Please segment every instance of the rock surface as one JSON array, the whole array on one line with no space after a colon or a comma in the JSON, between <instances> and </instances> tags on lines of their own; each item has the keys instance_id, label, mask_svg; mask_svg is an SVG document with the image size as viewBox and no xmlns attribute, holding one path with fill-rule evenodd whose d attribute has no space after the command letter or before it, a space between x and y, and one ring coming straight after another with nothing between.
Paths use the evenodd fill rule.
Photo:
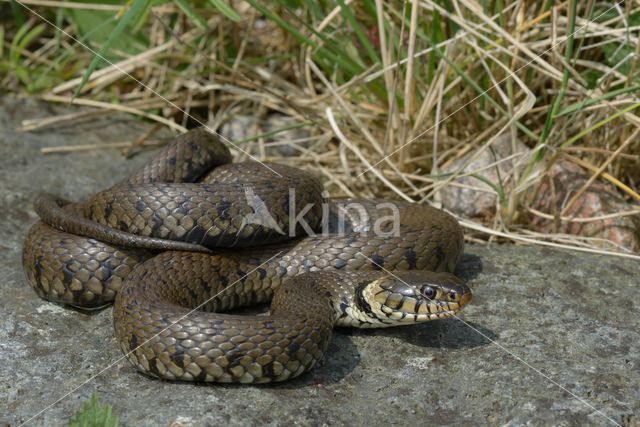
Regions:
<instances>
[{"instance_id":1,"label":"rock surface","mask_svg":"<svg viewBox=\"0 0 640 427\"><path fill-rule=\"evenodd\" d=\"M441 190L442 205L448 210L468 218L480 216L488 217L494 213L499 203L496 188L503 187L506 194L516 184L514 180L515 172L521 173L526 165L526 157L530 150L520 141L513 142L509 133L500 135L485 149L478 155L473 151L452 162L443 172L448 173L456 173L462 168L461 172L462 176L455 178L452 183Z\"/></svg>"},{"instance_id":2,"label":"rock surface","mask_svg":"<svg viewBox=\"0 0 640 427\"><path fill-rule=\"evenodd\" d=\"M494 246L469 246L458 270L474 290L474 299L459 318L412 327L372 331L336 330L325 359L312 372L284 384L263 386L209 386L165 382L141 376L122 357L113 337L110 308L89 315L38 299L27 283L20 264L22 238L36 218L30 204L35 191L48 191L75 200L114 183L147 158L149 152L126 161L115 151L101 150L63 155L41 156L39 148L57 145L132 140L148 126L124 117L101 119L31 134L15 133L21 119L51 116L67 109L7 98L0 98L0 232L2 236L0 331L0 425L18 425L32 419L28 425L64 425L94 392L118 414L122 425L148 426L253 425L551 425L639 425L640 411L640 306L637 289L640 265L637 261L532 247Z\"/></svg>"}]
</instances>

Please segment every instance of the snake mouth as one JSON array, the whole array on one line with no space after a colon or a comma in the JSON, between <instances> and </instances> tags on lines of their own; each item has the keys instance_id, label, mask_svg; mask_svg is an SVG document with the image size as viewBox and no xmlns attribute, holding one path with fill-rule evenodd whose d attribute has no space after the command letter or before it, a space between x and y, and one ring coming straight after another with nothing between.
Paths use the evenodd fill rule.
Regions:
<instances>
[{"instance_id":1,"label":"snake mouth","mask_svg":"<svg viewBox=\"0 0 640 427\"><path fill-rule=\"evenodd\" d=\"M388 319L400 324L411 323L417 323L446 318L455 316L459 311L471 301L471 290L465 285L458 284L455 289L447 289L447 292L442 292L442 288L436 293L433 294L441 298L431 298L422 294L410 294L400 295L400 299L398 299L399 294L388 294L385 302L381 304L380 309Z\"/></svg>"},{"instance_id":2,"label":"snake mouth","mask_svg":"<svg viewBox=\"0 0 640 427\"><path fill-rule=\"evenodd\" d=\"M391 308L387 306L382 306L381 310L386 314L388 318L397 322L406 323L417 323L453 317L471 300L470 295L465 301L460 303L448 302L425 303L423 302L418 304L417 312L409 312Z\"/></svg>"}]
</instances>

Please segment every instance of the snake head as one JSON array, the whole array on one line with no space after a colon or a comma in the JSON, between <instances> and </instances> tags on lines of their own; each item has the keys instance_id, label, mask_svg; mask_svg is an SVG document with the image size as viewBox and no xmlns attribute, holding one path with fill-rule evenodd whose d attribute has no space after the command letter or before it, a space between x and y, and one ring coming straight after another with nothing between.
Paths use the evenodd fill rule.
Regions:
<instances>
[{"instance_id":1,"label":"snake head","mask_svg":"<svg viewBox=\"0 0 640 427\"><path fill-rule=\"evenodd\" d=\"M424 322L453 316L471 300L471 290L466 284L452 274L417 271L407 271L384 275L370 282L359 290L357 303L361 310L385 326L391 326Z\"/></svg>"}]
</instances>

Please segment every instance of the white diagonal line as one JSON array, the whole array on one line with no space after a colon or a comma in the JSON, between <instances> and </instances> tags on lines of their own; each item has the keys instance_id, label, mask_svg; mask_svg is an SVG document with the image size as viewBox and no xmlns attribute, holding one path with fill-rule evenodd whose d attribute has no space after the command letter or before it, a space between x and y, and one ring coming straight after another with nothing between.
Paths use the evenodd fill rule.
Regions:
<instances>
[{"instance_id":1,"label":"white diagonal line","mask_svg":"<svg viewBox=\"0 0 640 427\"><path fill-rule=\"evenodd\" d=\"M590 408L603 417L615 425L622 427L620 423L619 423L584 399L571 391L537 368L528 363L524 359L508 349L482 332L454 314L450 317L452 317L461 322L506 353L538 374L586 406ZM382 270L391 275L408 286L410 285L393 273L377 263L372 259L361 252L357 252L357 255L361 255Z\"/></svg>"},{"instance_id":2,"label":"white diagonal line","mask_svg":"<svg viewBox=\"0 0 640 427\"><path fill-rule=\"evenodd\" d=\"M169 328L187 317L196 311L228 289L236 284L252 273L268 263L282 253L282 251L280 251L274 255L229 285L173 322L166 327L149 338L142 343L119 358L83 382L72 389L37 413L19 425L22 426L30 422L67 397L94 379L120 362L138 349L143 346Z\"/></svg>"},{"instance_id":3,"label":"white diagonal line","mask_svg":"<svg viewBox=\"0 0 640 427\"><path fill-rule=\"evenodd\" d=\"M365 174L390 157L408 145L414 142L425 134L437 127L447 120L496 87L508 79L513 77L517 73L531 64L545 54L549 52L559 45L565 42L566 41L560 41L554 44L549 48L536 56L532 59L506 76L472 99L419 134L390 153L379 160L359 174L355 177L358 178ZM606 10L590 21L589 21L577 30L567 36L567 39L572 36L583 30L590 24L618 6L623 2L623 0L618 2L613 6Z\"/></svg>"},{"instance_id":4,"label":"white diagonal line","mask_svg":"<svg viewBox=\"0 0 640 427\"><path fill-rule=\"evenodd\" d=\"M269 170L281 178L282 175L251 154L244 150L236 144L211 128L197 118L189 114L183 109L176 104L159 93L155 90L138 79L118 65L110 61L87 45L50 21L45 17L41 15L23 3L19 0L14 0L19 4L33 14L77 43L128 77L182 113L193 120L213 134L217 135L221 139L252 159L256 161Z\"/></svg>"}]
</instances>

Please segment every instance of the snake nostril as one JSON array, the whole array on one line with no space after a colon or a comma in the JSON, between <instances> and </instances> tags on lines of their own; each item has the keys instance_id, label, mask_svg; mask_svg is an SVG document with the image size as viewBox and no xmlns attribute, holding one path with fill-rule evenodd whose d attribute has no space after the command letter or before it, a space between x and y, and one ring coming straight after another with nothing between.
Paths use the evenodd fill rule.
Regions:
<instances>
[{"instance_id":1,"label":"snake nostril","mask_svg":"<svg viewBox=\"0 0 640 427\"><path fill-rule=\"evenodd\" d=\"M450 291L449 296L450 299L455 301L457 299L458 295L456 291Z\"/></svg>"}]
</instances>

